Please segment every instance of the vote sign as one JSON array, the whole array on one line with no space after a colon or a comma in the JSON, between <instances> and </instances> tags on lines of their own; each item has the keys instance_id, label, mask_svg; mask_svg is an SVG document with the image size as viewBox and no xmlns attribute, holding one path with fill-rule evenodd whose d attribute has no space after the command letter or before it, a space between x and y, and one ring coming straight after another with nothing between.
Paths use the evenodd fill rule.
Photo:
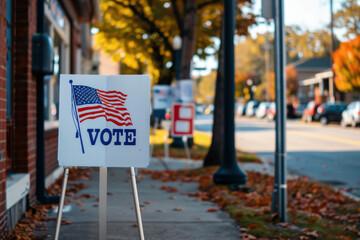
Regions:
<instances>
[{"instance_id":1,"label":"vote sign","mask_svg":"<svg viewBox=\"0 0 360 240\"><path fill-rule=\"evenodd\" d=\"M174 136L189 136L187 137L193 136L194 128L195 107L193 103L174 103L172 107L172 114L173 112L172 121L172 128L171 135Z\"/></svg>"},{"instance_id":2,"label":"vote sign","mask_svg":"<svg viewBox=\"0 0 360 240\"><path fill-rule=\"evenodd\" d=\"M60 79L60 95L58 161L60 166L96 166L119 167L146 167L149 162L150 89L150 77L146 75L126 75L112 76L90 75L79 75L61 74Z\"/></svg>"},{"instance_id":3,"label":"vote sign","mask_svg":"<svg viewBox=\"0 0 360 240\"><path fill-rule=\"evenodd\" d=\"M166 109L171 108L172 99L171 92L172 94L171 87L168 85L153 85L153 107L155 119L156 118L164 119L166 111Z\"/></svg>"}]
</instances>

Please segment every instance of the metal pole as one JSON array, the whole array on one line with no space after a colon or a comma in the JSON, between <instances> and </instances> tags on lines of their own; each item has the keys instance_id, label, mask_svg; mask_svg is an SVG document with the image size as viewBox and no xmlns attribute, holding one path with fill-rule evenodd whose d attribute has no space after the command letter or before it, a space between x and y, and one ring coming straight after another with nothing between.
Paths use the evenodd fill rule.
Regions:
<instances>
[{"instance_id":1,"label":"metal pole","mask_svg":"<svg viewBox=\"0 0 360 240\"><path fill-rule=\"evenodd\" d=\"M190 151L188 146L189 145L185 144L185 150L187 158L189 161L191 158ZM182 138L185 143L187 142L187 136L183 136L183 138Z\"/></svg>"},{"instance_id":2,"label":"metal pole","mask_svg":"<svg viewBox=\"0 0 360 240\"><path fill-rule=\"evenodd\" d=\"M278 214L279 210L279 184L280 180L279 169L279 144L280 137L279 136L280 131L279 128L279 123L278 119L279 114L278 110L276 110L277 112L275 116L275 144L274 167L274 180L273 193L272 198L271 213L277 212ZM278 74L278 71L277 66L279 65L277 62L279 57L278 48L278 38L276 35L277 27L275 24L274 41L274 71L276 75L277 78ZM276 78L275 81L275 101L276 109L279 109L278 101L279 97L278 93L278 89L279 83L278 85ZM275 20L276 16L275 15L277 12L277 8L275 2L275 0L273 0L274 25L275 23L276 25Z\"/></svg>"},{"instance_id":3,"label":"metal pole","mask_svg":"<svg viewBox=\"0 0 360 240\"><path fill-rule=\"evenodd\" d=\"M100 174L99 179L100 177L99 186L99 239L102 240L106 240L107 236L107 185L107 167L100 167Z\"/></svg>"},{"instance_id":4,"label":"metal pole","mask_svg":"<svg viewBox=\"0 0 360 240\"><path fill-rule=\"evenodd\" d=\"M59 196L50 196L46 193L45 180L46 175L45 174L45 147L44 118L44 74L37 75L36 86L36 195L39 201L44 204L53 204L59 202ZM44 10L45 0L37 0L37 33L45 33L45 14Z\"/></svg>"},{"instance_id":5,"label":"metal pole","mask_svg":"<svg viewBox=\"0 0 360 240\"><path fill-rule=\"evenodd\" d=\"M181 70L180 72L181 64L181 48L176 50L175 51L175 70L176 80L179 81L180 81L180 76ZM170 146L174 148L183 148L186 144L187 146L187 142L184 142L182 138L180 137L173 137L173 141Z\"/></svg>"},{"instance_id":6,"label":"metal pole","mask_svg":"<svg viewBox=\"0 0 360 240\"><path fill-rule=\"evenodd\" d=\"M330 100L331 102L335 102L335 94L336 88L334 78L335 78L335 74L332 67L333 63L333 60L331 55L330 55L330 64L333 75L332 80L330 77L329 80L329 88ZM333 53L335 49L335 44L333 26L334 28L333 17L333 0L330 0L330 15L331 19L330 23L331 39L331 46L330 53L331 54Z\"/></svg>"},{"instance_id":7,"label":"metal pole","mask_svg":"<svg viewBox=\"0 0 360 240\"><path fill-rule=\"evenodd\" d=\"M136 216L138 225L139 237L140 240L145 240L144 235L142 221L140 209L138 194L136 180L136 175L134 167L131 167L130 170L131 178L132 188L134 203L136 211Z\"/></svg>"},{"instance_id":8,"label":"metal pole","mask_svg":"<svg viewBox=\"0 0 360 240\"><path fill-rule=\"evenodd\" d=\"M166 161L169 160L169 146L168 142L169 136L169 127L166 127L165 130L165 134L164 139L165 137L164 141L165 139L164 144L164 149L165 159ZM168 121L170 120L166 120L164 121Z\"/></svg>"},{"instance_id":9,"label":"metal pole","mask_svg":"<svg viewBox=\"0 0 360 240\"><path fill-rule=\"evenodd\" d=\"M282 222L286 222L287 214L286 209L287 204L286 191L287 187L286 182L286 85L285 68L286 62L284 34L284 5L283 0L275 0L275 18L274 16L275 24L275 65L276 87L276 135L276 139L277 147L275 155L275 161L278 168L278 173L276 177L278 185L278 201L278 215Z\"/></svg>"},{"instance_id":10,"label":"metal pole","mask_svg":"<svg viewBox=\"0 0 360 240\"><path fill-rule=\"evenodd\" d=\"M247 181L245 172L240 169L235 154L235 125L234 112L235 90L235 86L234 77L235 73L234 60L234 40L235 18L235 0L225 0L224 3L224 55L224 130L223 140L224 144L223 155L223 160L219 169L213 174L213 181L219 184L240 185L244 185Z\"/></svg>"},{"instance_id":11,"label":"metal pole","mask_svg":"<svg viewBox=\"0 0 360 240\"><path fill-rule=\"evenodd\" d=\"M66 190L68 178L69 172L69 168L65 168L64 171L63 181L62 188L59 205L58 206L57 220L55 229L54 240L58 240L61 223L63 209L65 196L66 194Z\"/></svg>"},{"instance_id":12,"label":"metal pole","mask_svg":"<svg viewBox=\"0 0 360 240\"><path fill-rule=\"evenodd\" d=\"M155 118L154 121L155 121L154 124L153 133L152 131L153 139L156 135L156 130L158 127L158 118ZM153 140L150 146L150 158L152 157L154 145Z\"/></svg>"},{"instance_id":13,"label":"metal pole","mask_svg":"<svg viewBox=\"0 0 360 240\"><path fill-rule=\"evenodd\" d=\"M176 79L177 81L180 80L180 75L181 59L181 48L176 50L175 49L175 54L176 70L175 68L176 72Z\"/></svg>"}]
</instances>

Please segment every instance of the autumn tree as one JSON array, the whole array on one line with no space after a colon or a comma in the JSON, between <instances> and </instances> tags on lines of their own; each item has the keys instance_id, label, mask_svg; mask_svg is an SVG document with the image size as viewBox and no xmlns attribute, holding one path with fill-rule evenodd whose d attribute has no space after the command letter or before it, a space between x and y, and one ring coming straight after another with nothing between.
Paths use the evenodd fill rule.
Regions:
<instances>
[{"instance_id":1,"label":"autumn tree","mask_svg":"<svg viewBox=\"0 0 360 240\"><path fill-rule=\"evenodd\" d=\"M348 42L341 43L340 48L333 53L333 68L335 75L335 82L337 89L344 92L353 91L360 91L360 34L355 39Z\"/></svg>"},{"instance_id":2,"label":"autumn tree","mask_svg":"<svg viewBox=\"0 0 360 240\"><path fill-rule=\"evenodd\" d=\"M208 56L205 50L208 47L215 47L211 37L219 36L222 10L222 0L199 0L195 1L185 0L136 0L101 0L101 7L103 14L103 22L97 25L100 31L97 35L97 42L106 52L112 55L114 60L119 61L136 69L139 67L139 62L147 64L154 81L160 84L169 84L173 78L174 74L174 51L171 44L174 36L179 35L183 38L183 42L181 64L181 78L190 78L190 66L191 60L196 51L201 58ZM239 26L253 21L254 16L250 17L247 16L238 18L238 22ZM245 3L251 0L239 0L239 2Z\"/></svg>"},{"instance_id":3,"label":"autumn tree","mask_svg":"<svg viewBox=\"0 0 360 240\"><path fill-rule=\"evenodd\" d=\"M253 38L240 39L236 47L236 84L238 96L243 96L249 100L249 90L245 82L248 79L243 76L252 75L251 79L261 79L261 81L256 83L257 86L255 94L255 99L260 100L275 100L274 89L275 89L273 68L274 70L274 49L273 45L274 39L272 34L268 33L260 34ZM313 31L305 30L297 26L286 26L285 31L287 62L290 63L298 60L304 58L322 57L326 56L330 57L331 35L325 30L317 30ZM288 95L295 95L298 89L297 77L295 77L296 70L288 67L286 71L288 75L294 76L294 78L287 78L288 84ZM334 45L338 45L337 39ZM268 61L266 56L268 56Z\"/></svg>"},{"instance_id":4,"label":"autumn tree","mask_svg":"<svg viewBox=\"0 0 360 240\"><path fill-rule=\"evenodd\" d=\"M302 58L310 58L327 56L330 57L331 51L331 36L328 30L318 30L312 31L308 30L304 30L297 26L287 26L285 29L286 34L285 38L286 42L287 62L292 62ZM338 45L338 41L339 40L335 39L335 46Z\"/></svg>"},{"instance_id":5,"label":"autumn tree","mask_svg":"<svg viewBox=\"0 0 360 240\"><path fill-rule=\"evenodd\" d=\"M260 101L270 101L268 100L274 101L275 99L275 73L271 71L271 72L267 73L267 81L262 82L261 84L257 86L255 94L255 99L259 100ZM296 70L293 66L289 65L286 68L286 87L287 87L286 91L287 97L294 96L296 96L298 91L299 86L298 79L298 74Z\"/></svg>"},{"instance_id":6,"label":"autumn tree","mask_svg":"<svg viewBox=\"0 0 360 240\"><path fill-rule=\"evenodd\" d=\"M341 9L337 11L334 15L334 27L337 28L342 29L346 29L346 31L344 35L346 38L351 39L355 38L356 36L360 34L360 1L358 0L343 0L341 4Z\"/></svg>"}]
</instances>

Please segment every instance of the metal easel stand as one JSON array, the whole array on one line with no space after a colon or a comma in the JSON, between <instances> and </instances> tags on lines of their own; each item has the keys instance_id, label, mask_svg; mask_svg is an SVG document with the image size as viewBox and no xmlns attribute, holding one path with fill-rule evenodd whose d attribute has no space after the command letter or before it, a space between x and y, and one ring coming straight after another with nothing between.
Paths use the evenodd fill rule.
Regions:
<instances>
[{"instance_id":1,"label":"metal easel stand","mask_svg":"<svg viewBox=\"0 0 360 240\"><path fill-rule=\"evenodd\" d=\"M106 222L107 216L107 167L100 167L100 171L99 196L100 197L99 204L99 240L105 240L107 236L107 220ZM134 167L131 167L130 170L132 189L135 207L139 233L139 240L145 240L144 235L141 215L137 187L136 180L136 176ZM60 229L66 191L69 173L69 168L65 167L64 172L63 183L61 193L57 216L57 220L55 229L54 240L58 240L59 236Z\"/></svg>"},{"instance_id":2,"label":"metal easel stand","mask_svg":"<svg viewBox=\"0 0 360 240\"><path fill-rule=\"evenodd\" d=\"M64 172L63 183L61 192L60 201L58 207L57 220L55 229L54 240L58 240L61 223L63 209L64 205L64 201L65 197L67 184L69 172L69 168L65 167Z\"/></svg>"},{"instance_id":3,"label":"metal easel stand","mask_svg":"<svg viewBox=\"0 0 360 240\"><path fill-rule=\"evenodd\" d=\"M141 240L145 240L144 235L142 221L140 209L140 207L138 195L136 180L136 175L134 167L130 167L130 171L132 187L133 196L136 213L137 223L138 223L139 239Z\"/></svg>"}]
</instances>

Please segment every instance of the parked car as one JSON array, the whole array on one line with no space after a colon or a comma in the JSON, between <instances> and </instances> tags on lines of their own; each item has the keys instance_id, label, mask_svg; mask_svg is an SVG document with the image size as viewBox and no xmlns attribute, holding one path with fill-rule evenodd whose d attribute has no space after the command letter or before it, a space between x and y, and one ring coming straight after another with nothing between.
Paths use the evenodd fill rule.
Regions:
<instances>
[{"instance_id":1,"label":"parked car","mask_svg":"<svg viewBox=\"0 0 360 240\"><path fill-rule=\"evenodd\" d=\"M215 105L211 104L209 105L205 108L204 113L208 115L213 113L214 109L214 106Z\"/></svg>"},{"instance_id":2,"label":"parked car","mask_svg":"<svg viewBox=\"0 0 360 240\"><path fill-rule=\"evenodd\" d=\"M305 110L306 106L307 105L302 104L300 105L298 105L295 109L295 116L299 118L301 118L304 110Z\"/></svg>"},{"instance_id":3,"label":"parked car","mask_svg":"<svg viewBox=\"0 0 360 240\"><path fill-rule=\"evenodd\" d=\"M314 120L314 116L316 112L316 111L320 104L316 103L314 102L316 101L310 101L307 105L304 111L303 112L302 116L302 120L306 122L310 122Z\"/></svg>"},{"instance_id":4,"label":"parked car","mask_svg":"<svg viewBox=\"0 0 360 240\"><path fill-rule=\"evenodd\" d=\"M346 105L340 102L330 103L329 101L328 103L324 103L319 106L314 116L314 120L319 121L320 121L321 124L325 125L329 123L330 122L340 122L342 113L345 109Z\"/></svg>"},{"instance_id":5,"label":"parked car","mask_svg":"<svg viewBox=\"0 0 360 240\"><path fill-rule=\"evenodd\" d=\"M360 101L353 101L355 102L351 102L343 112L342 114L341 125L345 127L349 125L350 125L353 127L360 125Z\"/></svg>"},{"instance_id":6,"label":"parked car","mask_svg":"<svg viewBox=\"0 0 360 240\"><path fill-rule=\"evenodd\" d=\"M267 119L270 120L274 120L276 116L276 104L275 102L271 102L269 105L267 112ZM287 104L286 109L287 118L295 118L295 109L292 104Z\"/></svg>"},{"instance_id":7,"label":"parked car","mask_svg":"<svg viewBox=\"0 0 360 240\"><path fill-rule=\"evenodd\" d=\"M275 102L271 102L269 105L269 108L267 110L267 119L271 121L275 119L276 113L276 106Z\"/></svg>"},{"instance_id":8,"label":"parked car","mask_svg":"<svg viewBox=\"0 0 360 240\"><path fill-rule=\"evenodd\" d=\"M236 104L235 115L238 117L240 117L244 115L245 111L245 105L243 104Z\"/></svg>"},{"instance_id":9,"label":"parked car","mask_svg":"<svg viewBox=\"0 0 360 240\"><path fill-rule=\"evenodd\" d=\"M246 108L246 116L250 117L255 115L257 107L258 107L259 103L257 101L251 100L247 103Z\"/></svg>"},{"instance_id":10,"label":"parked car","mask_svg":"<svg viewBox=\"0 0 360 240\"><path fill-rule=\"evenodd\" d=\"M295 116L296 111L295 108L294 108L292 103L288 103L286 106L287 114L287 118L294 119L292 118L296 118L296 114Z\"/></svg>"},{"instance_id":11,"label":"parked car","mask_svg":"<svg viewBox=\"0 0 360 240\"><path fill-rule=\"evenodd\" d=\"M195 111L196 109L196 114L200 115L204 114L205 108L203 105L197 104L196 103Z\"/></svg>"},{"instance_id":12,"label":"parked car","mask_svg":"<svg viewBox=\"0 0 360 240\"><path fill-rule=\"evenodd\" d=\"M256 111L256 117L260 119L265 117L267 115L267 111L269 107L270 103L268 102L261 102L258 107Z\"/></svg>"}]
</instances>

